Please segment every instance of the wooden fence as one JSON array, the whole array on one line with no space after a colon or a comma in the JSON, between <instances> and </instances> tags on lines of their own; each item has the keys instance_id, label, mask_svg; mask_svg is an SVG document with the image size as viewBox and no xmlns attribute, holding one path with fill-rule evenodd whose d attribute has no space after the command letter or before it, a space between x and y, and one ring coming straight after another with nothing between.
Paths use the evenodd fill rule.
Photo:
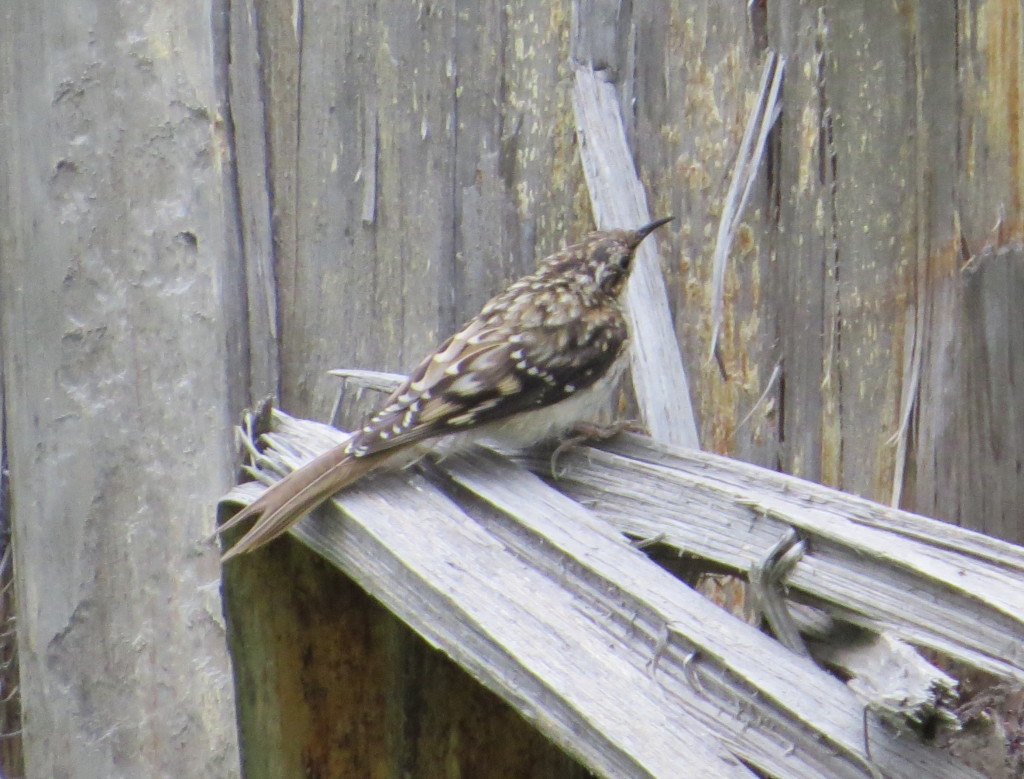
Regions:
<instances>
[{"instance_id":1,"label":"wooden fence","mask_svg":"<svg viewBox=\"0 0 1024 779\"><path fill-rule=\"evenodd\" d=\"M573 101L574 66L582 62L615 86L628 144L652 211L678 218L659 238L662 266L703 447L1020 543L1024 320L1013 307L1024 289L1020 95L1024 42L1020 0L879 3L869 0L665 1L359 2L10 0L0 8L0 337L8 524L13 537L25 776L66 776L298 776L583 776L583 770L348 580L299 545L285 541L221 574L210 532L217 500L236 479L232 429L243 409L270 393L299 417L326 418L336 387L326 370L344 366L405 371L503 282L594 225ZM717 359L710 359L716 235L730 178L769 49L787 62L780 110L725 271ZM9 751L8 774L21 773L16 749Z\"/></svg>"}]
</instances>

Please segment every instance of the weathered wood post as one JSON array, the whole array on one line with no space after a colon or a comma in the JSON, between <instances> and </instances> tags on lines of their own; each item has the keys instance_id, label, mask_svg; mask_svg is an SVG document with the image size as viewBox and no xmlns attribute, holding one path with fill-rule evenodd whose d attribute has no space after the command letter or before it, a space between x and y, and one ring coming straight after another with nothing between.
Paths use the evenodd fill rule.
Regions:
<instances>
[{"instance_id":1,"label":"weathered wood post","mask_svg":"<svg viewBox=\"0 0 1024 779\"><path fill-rule=\"evenodd\" d=\"M26 774L33 777L238 776L234 694L219 595L219 572L215 551L203 538L211 529L214 502L234 473L230 426L246 399L243 325L229 148L217 77L224 57L209 6L199 3L86 2L8 2L0 13L0 264L5 433L15 555Z\"/></svg>"}]
</instances>

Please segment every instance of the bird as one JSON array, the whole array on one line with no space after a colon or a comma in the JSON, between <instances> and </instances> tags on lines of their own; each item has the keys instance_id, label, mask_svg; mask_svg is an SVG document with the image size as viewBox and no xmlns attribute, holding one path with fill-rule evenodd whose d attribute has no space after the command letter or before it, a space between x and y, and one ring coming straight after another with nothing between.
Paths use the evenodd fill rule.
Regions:
<instances>
[{"instance_id":1,"label":"bird","mask_svg":"<svg viewBox=\"0 0 1024 779\"><path fill-rule=\"evenodd\" d=\"M221 557L223 562L269 543L334 494L379 467L405 467L431 450L446 453L483 440L507 449L522 449L575 427L611 396L626 365L629 330L621 300L637 248L650 233L673 219L667 216L635 229L598 230L541 261L536 271L515 281L483 305L483 309L423 360L368 421L340 444L314 458L265 490L258 498L218 528L216 535L254 518L250 529Z\"/></svg>"}]
</instances>

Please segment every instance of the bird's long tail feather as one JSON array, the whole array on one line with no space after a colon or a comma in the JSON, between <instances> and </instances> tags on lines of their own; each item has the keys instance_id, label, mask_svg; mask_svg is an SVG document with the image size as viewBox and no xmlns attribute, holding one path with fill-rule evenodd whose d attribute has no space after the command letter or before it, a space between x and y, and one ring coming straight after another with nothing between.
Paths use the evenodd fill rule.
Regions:
<instances>
[{"instance_id":1,"label":"bird's long tail feather","mask_svg":"<svg viewBox=\"0 0 1024 779\"><path fill-rule=\"evenodd\" d=\"M292 525L335 493L380 465L387 457L387 451L358 457L346 452L344 443L325 452L272 485L251 504L217 528L216 535L256 517L255 523L222 557L222 562L264 545L287 531Z\"/></svg>"}]
</instances>

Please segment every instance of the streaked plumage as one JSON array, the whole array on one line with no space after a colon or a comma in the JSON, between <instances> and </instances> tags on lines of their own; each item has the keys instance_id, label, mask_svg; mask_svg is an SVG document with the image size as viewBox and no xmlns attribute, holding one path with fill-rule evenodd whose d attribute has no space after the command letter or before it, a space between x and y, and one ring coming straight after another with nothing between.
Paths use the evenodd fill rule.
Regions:
<instances>
[{"instance_id":1,"label":"streaked plumage","mask_svg":"<svg viewBox=\"0 0 1024 779\"><path fill-rule=\"evenodd\" d=\"M637 230L598 231L544 260L535 272L515 282L484 305L481 312L420 363L377 413L345 443L323 454L270 487L259 498L218 529L218 533L256 517L252 528L223 556L224 560L267 543L340 489L387 462L405 464L423 451L422 442L443 439L448 443L489 438L512 447L523 447L570 428L589 415L613 389L623 366L629 330L619 302L637 245L653 230L670 219L660 219Z\"/></svg>"}]
</instances>

